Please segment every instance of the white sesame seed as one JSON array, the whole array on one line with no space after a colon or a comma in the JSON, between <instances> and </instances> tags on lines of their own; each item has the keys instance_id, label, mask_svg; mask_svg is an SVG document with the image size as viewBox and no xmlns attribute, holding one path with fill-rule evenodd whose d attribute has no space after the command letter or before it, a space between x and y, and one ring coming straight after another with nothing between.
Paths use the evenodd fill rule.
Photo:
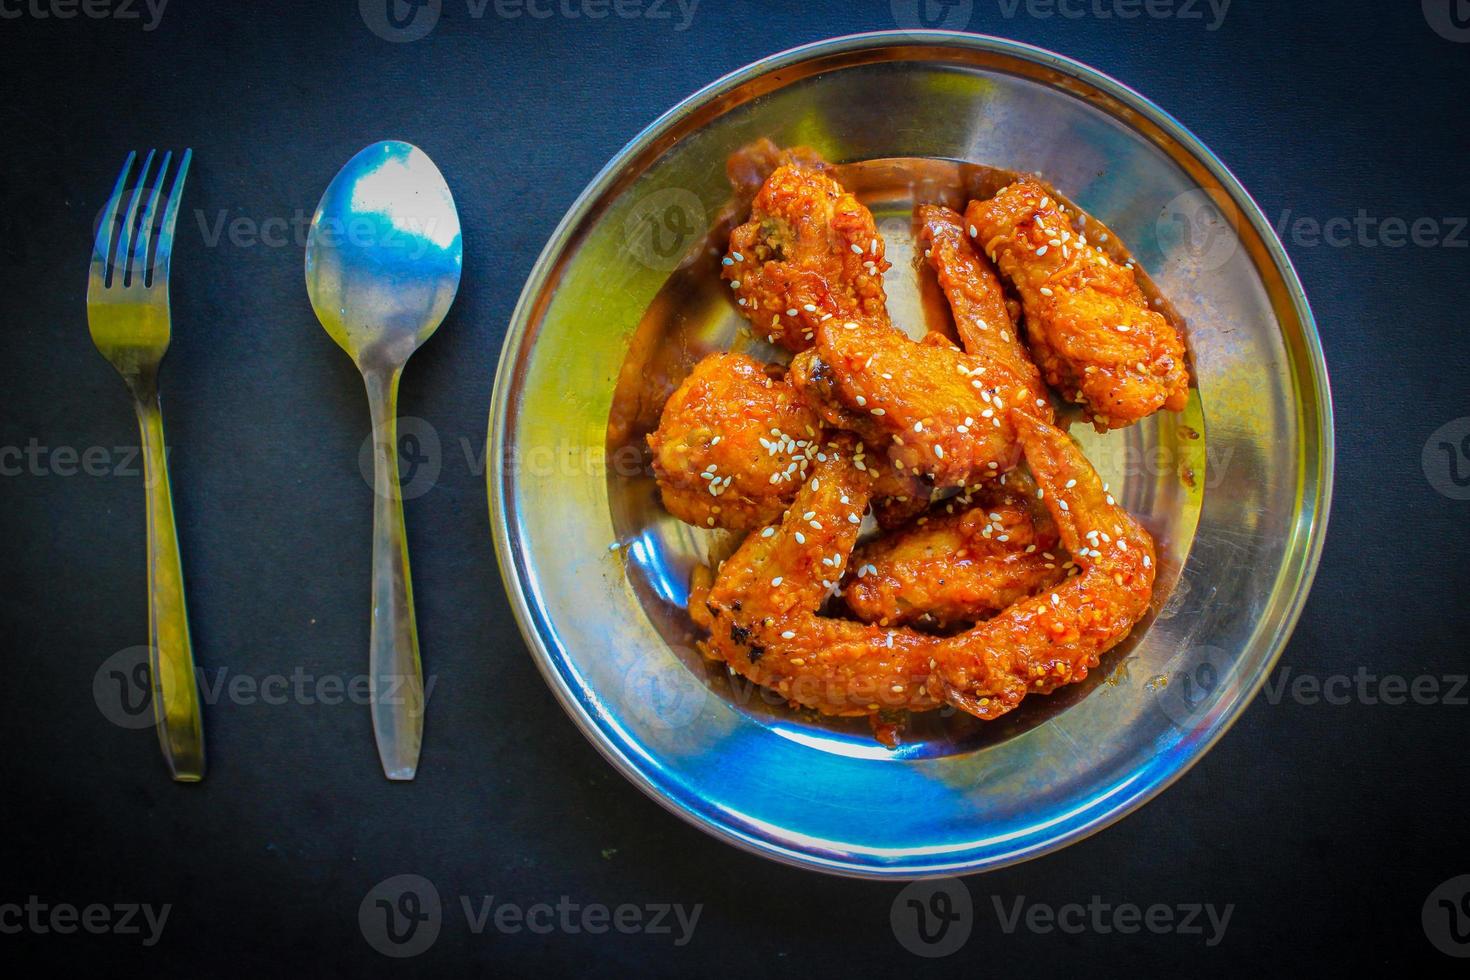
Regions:
<instances>
[{"instance_id":1,"label":"white sesame seed","mask_svg":"<svg viewBox=\"0 0 1470 980\"><path fill-rule=\"evenodd\" d=\"M978 231L973 224L968 226L968 232L971 237L977 237Z\"/></svg>"},{"instance_id":2,"label":"white sesame seed","mask_svg":"<svg viewBox=\"0 0 1470 980\"><path fill-rule=\"evenodd\" d=\"M1069 507L1065 499L1058 502L1060 509L1064 512L1069 511Z\"/></svg>"},{"instance_id":3,"label":"white sesame seed","mask_svg":"<svg viewBox=\"0 0 1470 980\"><path fill-rule=\"evenodd\" d=\"M762 538L768 538L774 535L775 531L775 527L766 527L761 534Z\"/></svg>"},{"instance_id":4,"label":"white sesame seed","mask_svg":"<svg viewBox=\"0 0 1470 980\"><path fill-rule=\"evenodd\" d=\"M849 246L854 254L862 254L863 250L861 246L857 243L853 243Z\"/></svg>"},{"instance_id":5,"label":"white sesame seed","mask_svg":"<svg viewBox=\"0 0 1470 980\"><path fill-rule=\"evenodd\" d=\"M876 416L882 416L886 414L886 411L882 408L874 408L871 413Z\"/></svg>"},{"instance_id":6,"label":"white sesame seed","mask_svg":"<svg viewBox=\"0 0 1470 980\"><path fill-rule=\"evenodd\" d=\"M1037 250L1035 254L1039 257L1044 256L1048 249L1048 246L1043 245Z\"/></svg>"},{"instance_id":7,"label":"white sesame seed","mask_svg":"<svg viewBox=\"0 0 1470 980\"><path fill-rule=\"evenodd\" d=\"M772 578L771 583L772 587L779 587L784 579L779 576Z\"/></svg>"},{"instance_id":8,"label":"white sesame seed","mask_svg":"<svg viewBox=\"0 0 1470 980\"><path fill-rule=\"evenodd\" d=\"M794 631L786 630L788 631L784 631L780 634L782 638L788 640L793 639L795 635Z\"/></svg>"}]
</instances>

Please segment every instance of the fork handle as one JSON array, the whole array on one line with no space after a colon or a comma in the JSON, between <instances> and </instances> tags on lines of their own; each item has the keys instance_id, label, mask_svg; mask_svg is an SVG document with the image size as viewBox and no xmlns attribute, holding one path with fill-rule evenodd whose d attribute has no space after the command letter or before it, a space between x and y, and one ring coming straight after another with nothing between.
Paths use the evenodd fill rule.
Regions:
<instances>
[{"instance_id":1,"label":"fork handle","mask_svg":"<svg viewBox=\"0 0 1470 980\"><path fill-rule=\"evenodd\" d=\"M424 692L399 476L396 406L401 370L384 368L364 370L373 428L375 502L372 555L372 610L370 643L371 709L374 734L383 771L389 780L413 780L421 749L424 713Z\"/></svg>"},{"instance_id":2,"label":"fork handle","mask_svg":"<svg viewBox=\"0 0 1470 980\"><path fill-rule=\"evenodd\" d=\"M153 712L162 750L173 779L184 783L202 780L205 770L202 716L185 601L178 540L169 481L161 408L156 391L135 392L135 407L141 429L141 455L145 482L148 551L149 651Z\"/></svg>"}]
</instances>

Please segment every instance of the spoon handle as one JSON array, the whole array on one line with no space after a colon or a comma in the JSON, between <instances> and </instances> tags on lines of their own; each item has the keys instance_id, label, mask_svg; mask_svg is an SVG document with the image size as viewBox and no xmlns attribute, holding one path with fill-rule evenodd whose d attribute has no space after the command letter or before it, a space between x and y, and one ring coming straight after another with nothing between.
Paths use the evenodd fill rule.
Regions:
<instances>
[{"instance_id":1,"label":"spoon handle","mask_svg":"<svg viewBox=\"0 0 1470 980\"><path fill-rule=\"evenodd\" d=\"M400 369L383 369L364 372L373 425L375 501L372 558L372 610L370 646L371 710L375 739L385 775L391 780L413 780L422 743L424 695L399 477L396 409Z\"/></svg>"}]
</instances>

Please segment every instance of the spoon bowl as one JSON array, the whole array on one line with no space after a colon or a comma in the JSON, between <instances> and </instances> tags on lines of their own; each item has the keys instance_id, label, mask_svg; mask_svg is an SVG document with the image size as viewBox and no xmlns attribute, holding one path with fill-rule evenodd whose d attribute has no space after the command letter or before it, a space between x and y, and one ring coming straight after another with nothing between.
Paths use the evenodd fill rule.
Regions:
<instances>
[{"instance_id":1,"label":"spoon bowl","mask_svg":"<svg viewBox=\"0 0 1470 980\"><path fill-rule=\"evenodd\" d=\"M305 255L305 277L310 301L327 334L354 360L365 381L373 423L375 495L370 655L371 703L375 739L386 776L397 781L414 778L422 742L424 697L398 471L396 407L399 378L408 357L440 326L457 292L462 270L462 235L453 197L439 170L422 150L402 141L380 141L356 154L329 184L311 221Z\"/></svg>"}]
</instances>

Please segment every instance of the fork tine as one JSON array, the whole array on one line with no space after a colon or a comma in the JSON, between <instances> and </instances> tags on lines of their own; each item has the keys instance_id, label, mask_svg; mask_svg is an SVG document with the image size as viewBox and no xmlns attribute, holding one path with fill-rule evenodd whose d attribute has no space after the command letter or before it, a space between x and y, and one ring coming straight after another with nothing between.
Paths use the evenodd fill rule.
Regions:
<instances>
[{"instance_id":1,"label":"fork tine","mask_svg":"<svg viewBox=\"0 0 1470 980\"><path fill-rule=\"evenodd\" d=\"M113 261L113 283L124 286L128 285L128 264L131 252L133 231L143 187L146 183L155 151L150 149L138 174L138 180L131 195L127 212L119 237Z\"/></svg>"},{"instance_id":2,"label":"fork tine","mask_svg":"<svg viewBox=\"0 0 1470 980\"><path fill-rule=\"evenodd\" d=\"M105 281L108 266L112 236L122 193L136 157L136 152L130 151L118 176L110 196L106 204L96 232L92 261L92 274L99 276Z\"/></svg>"},{"instance_id":3,"label":"fork tine","mask_svg":"<svg viewBox=\"0 0 1470 980\"><path fill-rule=\"evenodd\" d=\"M140 282L146 286L150 284L152 270L147 262L149 249L152 239L152 233L163 183L173 154L166 150L161 161L149 196L141 211L137 239L132 252L131 266L135 281Z\"/></svg>"},{"instance_id":4,"label":"fork tine","mask_svg":"<svg viewBox=\"0 0 1470 980\"><path fill-rule=\"evenodd\" d=\"M177 173L174 179L165 208L159 232L158 245L154 263L154 270L150 285L161 277L165 283L167 282L175 228L184 184L192 157L192 149L186 148L182 155Z\"/></svg>"}]
</instances>

